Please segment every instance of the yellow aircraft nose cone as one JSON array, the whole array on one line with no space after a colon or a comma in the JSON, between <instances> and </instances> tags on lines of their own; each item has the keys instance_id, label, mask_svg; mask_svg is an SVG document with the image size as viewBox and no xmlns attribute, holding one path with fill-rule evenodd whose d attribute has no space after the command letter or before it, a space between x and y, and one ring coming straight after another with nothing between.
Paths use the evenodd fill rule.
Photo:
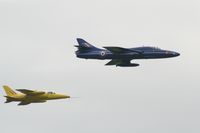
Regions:
<instances>
[{"instance_id":1,"label":"yellow aircraft nose cone","mask_svg":"<svg viewBox=\"0 0 200 133\"><path fill-rule=\"evenodd\" d=\"M70 98L70 96L65 96L66 98Z\"/></svg>"},{"instance_id":2,"label":"yellow aircraft nose cone","mask_svg":"<svg viewBox=\"0 0 200 133\"><path fill-rule=\"evenodd\" d=\"M70 98L70 96L66 95L61 95L62 98Z\"/></svg>"}]
</instances>

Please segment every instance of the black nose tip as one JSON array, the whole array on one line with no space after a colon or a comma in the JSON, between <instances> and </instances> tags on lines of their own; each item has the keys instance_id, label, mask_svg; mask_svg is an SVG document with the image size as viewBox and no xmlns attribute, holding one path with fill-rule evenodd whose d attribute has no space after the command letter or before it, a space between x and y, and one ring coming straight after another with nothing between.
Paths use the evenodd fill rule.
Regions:
<instances>
[{"instance_id":1,"label":"black nose tip","mask_svg":"<svg viewBox=\"0 0 200 133\"><path fill-rule=\"evenodd\" d=\"M180 53L176 52L172 52L172 56L175 57L180 55Z\"/></svg>"},{"instance_id":2,"label":"black nose tip","mask_svg":"<svg viewBox=\"0 0 200 133\"><path fill-rule=\"evenodd\" d=\"M177 53L176 51L176 56L179 56L180 54L181 53Z\"/></svg>"}]
</instances>

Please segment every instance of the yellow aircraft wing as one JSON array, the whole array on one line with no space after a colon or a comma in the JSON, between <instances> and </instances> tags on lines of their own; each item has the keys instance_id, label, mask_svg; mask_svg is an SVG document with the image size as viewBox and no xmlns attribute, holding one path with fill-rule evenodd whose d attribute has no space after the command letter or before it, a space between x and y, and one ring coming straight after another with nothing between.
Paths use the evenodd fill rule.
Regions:
<instances>
[{"instance_id":1,"label":"yellow aircraft wing","mask_svg":"<svg viewBox=\"0 0 200 133\"><path fill-rule=\"evenodd\" d=\"M33 103L43 103L47 101L45 100L32 100L34 101L28 100L30 101L22 101L17 105L27 105Z\"/></svg>"},{"instance_id":2,"label":"yellow aircraft wing","mask_svg":"<svg viewBox=\"0 0 200 133\"><path fill-rule=\"evenodd\" d=\"M41 95L46 93L42 91L37 91L24 89L15 89L18 91L24 94L29 95L33 95L31 96L36 95Z\"/></svg>"},{"instance_id":3,"label":"yellow aircraft wing","mask_svg":"<svg viewBox=\"0 0 200 133\"><path fill-rule=\"evenodd\" d=\"M27 105L31 103L32 102L22 101L17 105Z\"/></svg>"}]
</instances>

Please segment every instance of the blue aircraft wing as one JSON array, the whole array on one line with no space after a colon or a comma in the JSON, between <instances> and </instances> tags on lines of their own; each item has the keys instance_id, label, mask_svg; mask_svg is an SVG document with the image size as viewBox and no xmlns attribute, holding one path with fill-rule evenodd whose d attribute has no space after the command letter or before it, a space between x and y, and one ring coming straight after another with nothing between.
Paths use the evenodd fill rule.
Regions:
<instances>
[{"instance_id":1,"label":"blue aircraft wing","mask_svg":"<svg viewBox=\"0 0 200 133\"><path fill-rule=\"evenodd\" d=\"M138 64L129 62L132 60L130 59L112 59L111 61L104 65L114 65L124 67L136 67L140 65Z\"/></svg>"},{"instance_id":2,"label":"blue aircraft wing","mask_svg":"<svg viewBox=\"0 0 200 133\"><path fill-rule=\"evenodd\" d=\"M111 61L104 65L116 65L124 63L124 62L129 63L130 63L130 60L126 60L118 59L112 59Z\"/></svg>"},{"instance_id":3,"label":"blue aircraft wing","mask_svg":"<svg viewBox=\"0 0 200 133\"><path fill-rule=\"evenodd\" d=\"M120 47L103 47L106 49L110 51L115 54L128 53L134 52L135 53L142 54L143 52L142 51L129 49Z\"/></svg>"}]
</instances>

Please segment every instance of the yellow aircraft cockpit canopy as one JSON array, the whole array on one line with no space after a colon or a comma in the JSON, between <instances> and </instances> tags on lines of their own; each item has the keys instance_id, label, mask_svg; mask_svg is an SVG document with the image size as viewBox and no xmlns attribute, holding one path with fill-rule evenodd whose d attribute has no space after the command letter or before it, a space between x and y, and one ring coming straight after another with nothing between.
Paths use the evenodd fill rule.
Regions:
<instances>
[{"instance_id":1,"label":"yellow aircraft cockpit canopy","mask_svg":"<svg viewBox=\"0 0 200 133\"><path fill-rule=\"evenodd\" d=\"M55 94L55 92L46 92L49 94Z\"/></svg>"}]
</instances>

